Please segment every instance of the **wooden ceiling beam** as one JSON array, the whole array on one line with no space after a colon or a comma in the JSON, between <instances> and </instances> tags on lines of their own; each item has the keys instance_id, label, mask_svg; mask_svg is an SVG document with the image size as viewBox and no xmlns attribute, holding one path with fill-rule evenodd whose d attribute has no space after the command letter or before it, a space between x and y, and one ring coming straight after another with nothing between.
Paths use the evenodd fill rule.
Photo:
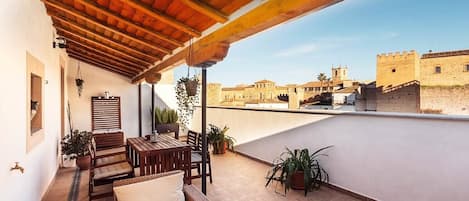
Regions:
<instances>
[{"instance_id":1,"label":"wooden ceiling beam","mask_svg":"<svg viewBox=\"0 0 469 201\"><path fill-rule=\"evenodd\" d=\"M215 31L203 37L193 44L192 49L194 53L204 48L212 46L219 43L227 43L231 44L277 25L298 17L312 11L317 11L341 1L343 0L317 0L313 1L309 0L296 0L292 1L278 0L269 0L245 14L241 16ZM131 82L136 83L144 79L146 74L151 73L158 73L169 69L180 63L184 62L189 52L189 46L173 55L172 55L146 71L133 78Z\"/></svg>"},{"instance_id":2,"label":"wooden ceiling beam","mask_svg":"<svg viewBox=\"0 0 469 201\"><path fill-rule=\"evenodd\" d=\"M58 17L52 16L51 15L52 18L57 20L64 24L84 32L94 37L119 47L129 52L131 52L139 55L145 58L148 58L154 61L158 61L162 59L161 58L148 54L139 50L134 49L123 44L110 39L100 34L96 33L96 31L93 31L83 27L77 23L62 19ZM56 27L61 27L60 25L56 24ZM83 36L81 37L85 37L87 36Z\"/></svg>"},{"instance_id":3,"label":"wooden ceiling beam","mask_svg":"<svg viewBox=\"0 0 469 201\"><path fill-rule=\"evenodd\" d=\"M99 42L86 38L84 38L76 34L63 29L58 28L56 29L60 32L58 34L64 37L69 41L91 48L96 48L97 51L100 47L101 48L105 49L111 52L113 52L130 59L132 60L148 66L152 65L152 63L146 61L128 54L119 50L114 49L107 46ZM94 45L95 47L90 46L84 43L74 39L68 36L72 36L85 41Z\"/></svg>"},{"instance_id":4,"label":"wooden ceiling beam","mask_svg":"<svg viewBox=\"0 0 469 201\"><path fill-rule=\"evenodd\" d=\"M123 70L125 69L126 71L131 72L135 74L140 72L141 70L135 68L130 66L111 59L110 59L107 57L97 54L96 53L80 49L72 48L68 48L67 51L74 53L78 55L86 55L92 58L95 58L99 60L115 66L118 67Z\"/></svg>"},{"instance_id":5,"label":"wooden ceiling beam","mask_svg":"<svg viewBox=\"0 0 469 201\"><path fill-rule=\"evenodd\" d=\"M201 1L197 0L179 0L182 2L186 5L200 13L204 15L213 19L218 22L223 23L227 22L229 18L228 17L227 15L209 5Z\"/></svg>"},{"instance_id":6,"label":"wooden ceiling beam","mask_svg":"<svg viewBox=\"0 0 469 201\"><path fill-rule=\"evenodd\" d=\"M133 75L130 74L118 71L117 71L106 66L104 66L100 64L98 64L92 61L86 59L78 56L72 55L70 55L68 56L79 61L90 64L91 65L104 69L109 71L120 75L125 77L129 78Z\"/></svg>"},{"instance_id":7,"label":"wooden ceiling beam","mask_svg":"<svg viewBox=\"0 0 469 201\"><path fill-rule=\"evenodd\" d=\"M94 19L91 19L90 17L83 14L72 7L60 2L52 1L48 0L50 1L45 1L46 4L75 17L80 19L111 32L115 34L117 34L123 36L123 37L149 47L166 54L171 54L171 50L170 50L166 48L154 45L153 45L151 41L145 41L133 36L123 32L117 29L110 26L108 26ZM48 12L49 15L61 18L65 20L67 20L64 16L60 16L58 13L54 13Z\"/></svg>"},{"instance_id":8,"label":"wooden ceiling beam","mask_svg":"<svg viewBox=\"0 0 469 201\"><path fill-rule=\"evenodd\" d=\"M162 12L152 8L152 7L140 2L133 0L121 0L121 1L142 12L149 16L150 16L177 29L189 34L195 37L199 37L201 36L201 32L196 30L189 26L179 21L174 18L163 13Z\"/></svg>"},{"instance_id":9,"label":"wooden ceiling beam","mask_svg":"<svg viewBox=\"0 0 469 201\"><path fill-rule=\"evenodd\" d=\"M184 47L184 43L176 40L170 37L160 33L157 31L146 28L141 25L134 23L134 22L124 18L119 15L113 13L97 5L95 2L87 0L75 0L75 2L78 2L88 7L90 7L99 12L109 17L111 17L117 19L117 20L126 24L129 26L131 26L136 29L152 36L159 39L180 47ZM49 1L51 0L47 0L45 1Z\"/></svg>"},{"instance_id":10,"label":"wooden ceiling beam","mask_svg":"<svg viewBox=\"0 0 469 201\"><path fill-rule=\"evenodd\" d=\"M102 66L106 66L108 69L113 70L119 72L125 73L131 75L136 73L134 72L122 69L116 66L105 62L97 59L88 55L85 55L81 54L68 50L67 51L68 55L71 56L79 57L85 59L86 59Z\"/></svg>"},{"instance_id":11,"label":"wooden ceiling beam","mask_svg":"<svg viewBox=\"0 0 469 201\"><path fill-rule=\"evenodd\" d=\"M107 57L117 60L128 65L140 70L142 70L146 69L146 67L128 60L121 57L116 56L100 50L96 48L93 48L87 45L80 43L75 42L71 40L68 40L67 43L69 46L69 48L73 48L82 50L86 51L90 51L104 56Z\"/></svg>"}]
</instances>

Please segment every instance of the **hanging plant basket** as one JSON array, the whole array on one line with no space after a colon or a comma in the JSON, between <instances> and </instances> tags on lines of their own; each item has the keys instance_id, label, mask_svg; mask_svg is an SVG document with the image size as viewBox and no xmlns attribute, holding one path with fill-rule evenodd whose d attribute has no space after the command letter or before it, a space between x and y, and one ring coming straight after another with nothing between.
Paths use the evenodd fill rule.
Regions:
<instances>
[{"instance_id":1,"label":"hanging plant basket","mask_svg":"<svg viewBox=\"0 0 469 201\"><path fill-rule=\"evenodd\" d=\"M198 80L194 79L189 79L184 83L186 91L186 92L188 96L195 96L197 93L198 84Z\"/></svg>"},{"instance_id":2,"label":"hanging plant basket","mask_svg":"<svg viewBox=\"0 0 469 201\"><path fill-rule=\"evenodd\" d=\"M81 95L83 88L84 80L77 78L79 79L75 79L76 84L78 92L79 97L81 97Z\"/></svg>"},{"instance_id":3,"label":"hanging plant basket","mask_svg":"<svg viewBox=\"0 0 469 201\"><path fill-rule=\"evenodd\" d=\"M83 91L84 81L82 78L80 67L80 63L78 61L77 68L77 75L75 81L76 84L79 97L81 97L82 91Z\"/></svg>"}]
</instances>

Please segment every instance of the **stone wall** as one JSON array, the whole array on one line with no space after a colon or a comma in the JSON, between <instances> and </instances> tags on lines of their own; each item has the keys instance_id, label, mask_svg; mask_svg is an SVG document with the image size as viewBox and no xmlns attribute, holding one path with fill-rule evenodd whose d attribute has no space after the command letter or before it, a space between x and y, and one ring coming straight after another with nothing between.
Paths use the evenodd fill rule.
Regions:
<instances>
[{"instance_id":1,"label":"stone wall","mask_svg":"<svg viewBox=\"0 0 469 201\"><path fill-rule=\"evenodd\" d=\"M399 112L416 113L420 113L420 86L417 84L407 86L403 87L396 90L384 93L381 87L377 89L376 97L377 107L376 107L378 112Z\"/></svg>"},{"instance_id":2,"label":"stone wall","mask_svg":"<svg viewBox=\"0 0 469 201\"><path fill-rule=\"evenodd\" d=\"M462 85L469 84L469 70L468 72L465 65L469 65L469 55L463 55L459 56L440 57L432 58L427 58L421 59L420 66L421 64L421 79L420 81L422 86L445 86ZM435 73L435 67L437 66L441 67L441 73Z\"/></svg>"},{"instance_id":3,"label":"stone wall","mask_svg":"<svg viewBox=\"0 0 469 201\"><path fill-rule=\"evenodd\" d=\"M420 90L420 96L421 98L420 103L422 112L429 113L455 114L462 115L469 115L469 85L465 86L460 86L444 87L440 86L436 87L422 86Z\"/></svg>"}]
</instances>

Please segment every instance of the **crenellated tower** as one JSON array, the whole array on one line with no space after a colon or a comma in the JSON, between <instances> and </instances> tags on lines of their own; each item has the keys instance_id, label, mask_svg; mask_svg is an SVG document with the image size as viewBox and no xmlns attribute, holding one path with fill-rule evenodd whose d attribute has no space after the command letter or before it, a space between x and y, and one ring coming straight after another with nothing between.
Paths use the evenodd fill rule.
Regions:
<instances>
[{"instance_id":1,"label":"crenellated tower","mask_svg":"<svg viewBox=\"0 0 469 201\"><path fill-rule=\"evenodd\" d=\"M420 58L418 54L414 50L407 52L408 51L383 54L377 55L376 83L377 88L383 87L383 90L392 87L400 85L408 82L416 80L420 80Z\"/></svg>"}]
</instances>

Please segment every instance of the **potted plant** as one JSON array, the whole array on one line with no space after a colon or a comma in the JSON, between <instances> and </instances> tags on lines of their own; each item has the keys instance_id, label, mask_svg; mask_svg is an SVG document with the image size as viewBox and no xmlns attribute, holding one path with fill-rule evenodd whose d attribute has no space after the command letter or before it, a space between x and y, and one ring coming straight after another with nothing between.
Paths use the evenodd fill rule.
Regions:
<instances>
[{"instance_id":1,"label":"potted plant","mask_svg":"<svg viewBox=\"0 0 469 201\"><path fill-rule=\"evenodd\" d=\"M89 169L90 161L90 157L88 151L88 146L91 141L92 136L91 132L75 130L72 133L64 137L61 143L62 149L62 153L65 155L69 156L70 159L76 159L76 163L79 168L83 170Z\"/></svg>"},{"instance_id":2,"label":"potted plant","mask_svg":"<svg viewBox=\"0 0 469 201\"><path fill-rule=\"evenodd\" d=\"M196 76L195 76L191 79L193 80L197 80L197 86L195 90L196 94L194 96L190 96L187 92L187 88L192 88L186 86L186 82L188 82L189 78L187 77L180 78L177 82L175 89L176 93L177 103L178 107L177 112L182 128L184 131L188 131L188 128L192 119L193 114L195 109L195 105L199 104L199 93L197 93L199 90L198 80ZM193 84L188 84L191 85Z\"/></svg>"},{"instance_id":3,"label":"potted plant","mask_svg":"<svg viewBox=\"0 0 469 201\"><path fill-rule=\"evenodd\" d=\"M177 123L178 119L178 115L176 111L172 109L166 109L155 108L154 112L155 118L155 128L158 132L159 133L166 133L173 132L175 133L175 137L178 138L179 130L179 124Z\"/></svg>"},{"instance_id":4,"label":"potted plant","mask_svg":"<svg viewBox=\"0 0 469 201\"><path fill-rule=\"evenodd\" d=\"M185 87L185 89L187 96L192 97L190 96L195 96L197 93L199 82L198 78L195 74L193 77L184 77L179 80Z\"/></svg>"},{"instance_id":5,"label":"potted plant","mask_svg":"<svg viewBox=\"0 0 469 201\"><path fill-rule=\"evenodd\" d=\"M234 144L236 140L232 137L225 134L229 129L226 125L223 129L222 129L212 124L209 124L209 128L207 132L207 134L208 142L212 145L213 149L213 154L224 154L226 151L226 149L230 149L233 150Z\"/></svg>"},{"instance_id":6,"label":"potted plant","mask_svg":"<svg viewBox=\"0 0 469 201\"><path fill-rule=\"evenodd\" d=\"M285 194L290 188L298 190L304 190L305 195L306 197L307 192L311 190L319 189L322 183L328 183L329 177L327 172L321 167L319 160L319 156L326 156L320 153L333 146L328 146L318 150L311 154L308 149L299 149L291 150L287 148L286 151L281 154L279 158L274 161L272 169L268 171L266 187L274 180L279 181L285 186Z\"/></svg>"}]
</instances>

